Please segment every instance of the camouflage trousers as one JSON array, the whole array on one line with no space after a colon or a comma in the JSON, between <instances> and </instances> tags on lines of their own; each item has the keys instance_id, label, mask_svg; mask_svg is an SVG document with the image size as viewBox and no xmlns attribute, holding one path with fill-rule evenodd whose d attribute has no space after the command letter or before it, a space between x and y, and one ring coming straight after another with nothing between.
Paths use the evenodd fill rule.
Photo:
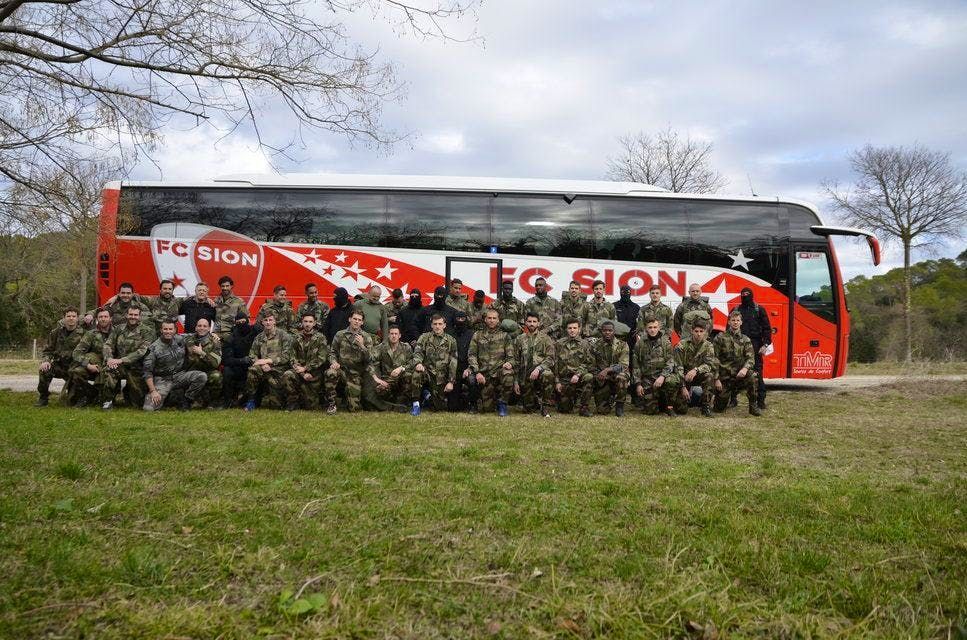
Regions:
<instances>
[{"instance_id":1,"label":"camouflage trousers","mask_svg":"<svg viewBox=\"0 0 967 640\"><path fill-rule=\"evenodd\" d=\"M594 382L594 392L596 408L598 413L610 413L613 405L612 398L614 403L625 403L627 399L627 393L630 377L627 372L619 372L621 373L610 374L603 380L598 379L595 375Z\"/></svg>"},{"instance_id":2,"label":"camouflage trousers","mask_svg":"<svg viewBox=\"0 0 967 640\"><path fill-rule=\"evenodd\" d=\"M101 402L113 400L122 381L125 381L125 392L129 406L134 407L142 406L147 389L143 376L141 361L133 365L121 364L116 369L102 368L101 377L102 382L101 391Z\"/></svg>"},{"instance_id":3,"label":"camouflage trousers","mask_svg":"<svg viewBox=\"0 0 967 640\"><path fill-rule=\"evenodd\" d=\"M73 386L69 368L65 363L56 363L51 363L51 368L45 372L43 371L39 372L39 379L37 390L40 397L45 399L49 397L49 388L52 381L56 378L62 379L66 382L60 399L62 404L73 404L73 396L77 395L73 391Z\"/></svg>"},{"instance_id":4,"label":"camouflage trousers","mask_svg":"<svg viewBox=\"0 0 967 640\"><path fill-rule=\"evenodd\" d=\"M713 410L718 411L724 411L727 407L731 396L744 388L748 399L749 406L755 406L757 401L758 379L756 371L750 369L745 378L727 377L720 374L719 379L722 385L722 391L716 391L715 394Z\"/></svg>"},{"instance_id":5,"label":"camouflage trousers","mask_svg":"<svg viewBox=\"0 0 967 640\"><path fill-rule=\"evenodd\" d=\"M403 406L409 405L411 400L412 375L405 371L395 378L388 377L383 379L390 384L382 389L374 383L371 401L378 410L393 410Z\"/></svg>"},{"instance_id":6,"label":"camouflage trousers","mask_svg":"<svg viewBox=\"0 0 967 640\"><path fill-rule=\"evenodd\" d=\"M103 381L100 373L92 373L83 366L78 365L70 369L68 374L69 376L70 390L68 396L68 401L72 406L82 399L86 402L93 402L99 399L102 395L102 391Z\"/></svg>"},{"instance_id":7,"label":"camouflage trousers","mask_svg":"<svg viewBox=\"0 0 967 640\"><path fill-rule=\"evenodd\" d=\"M325 370L325 388L327 403L335 405L337 390L342 389L345 394L347 408L351 413L361 410L361 400L363 393L364 379L368 374L365 367L361 369L352 369L341 366L338 370L329 369Z\"/></svg>"},{"instance_id":8,"label":"camouflage trousers","mask_svg":"<svg viewBox=\"0 0 967 640\"><path fill-rule=\"evenodd\" d=\"M508 371L502 367L498 369L490 372L480 372L484 375L485 381L481 386L478 381L478 386L481 408L482 411L490 411L494 410L496 402L500 401L507 402L513 393L514 375L512 370Z\"/></svg>"},{"instance_id":9,"label":"camouflage trousers","mask_svg":"<svg viewBox=\"0 0 967 640\"><path fill-rule=\"evenodd\" d=\"M248 369L245 392L247 400L254 400L260 389L264 388L263 403L274 408L281 408L284 403L284 389L282 380L283 372L275 368L265 371L261 367L252 366Z\"/></svg>"},{"instance_id":10,"label":"camouflage trousers","mask_svg":"<svg viewBox=\"0 0 967 640\"><path fill-rule=\"evenodd\" d=\"M195 401L201 394L206 384L207 375L200 371L181 371L169 377L153 377L154 388L162 396L162 404L156 408L150 401L150 396L145 397L142 410L149 411L161 410L169 397L175 400L183 397L190 402Z\"/></svg>"},{"instance_id":11,"label":"camouflage trousers","mask_svg":"<svg viewBox=\"0 0 967 640\"><path fill-rule=\"evenodd\" d=\"M447 394L444 390L448 381L447 379L435 376L429 371L421 372L414 372L411 378L410 397L414 400L420 399L424 388L430 390L430 405L435 410L441 411L446 409L447 405Z\"/></svg>"},{"instance_id":12,"label":"camouflage trousers","mask_svg":"<svg viewBox=\"0 0 967 640\"><path fill-rule=\"evenodd\" d=\"M573 375L557 380L561 384L560 399L558 405L559 411L563 413L569 413L574 410L575 404L581 407L588 407L591 397L593 376L589 373L581 374L577 383L570 382Z\"/></svg>"},{"instance_id":13,"label":"camouflage trousers","mask_svg":"<svg viewBox=\"0 0 967 640\"><path fill-rule=\"evenodd\" d=\"M282 380L289 404L297 401L300 407L307 410L313 410L319 408L319 399L323 389L323 371L318 371L308 380L302 375L291 369L283 373Z\"/></svg>"},{"instance_id":14,"label":"camouflage trousers","mask_svg":"<svg viewBox=\"0 0 967 640\"><path fill-rule=\"evenodd\" d=\"M689 401L682 397L682 388L689 389L697 386L701 388L702 392L701 399L701 406L711 408L712 398L714 391L714 380L712 374L697 374L695 378L689 383L684 381L684 376L674 376L674 407L676 412L683 414L687 412Z\"/></svg>"},{"instance_id":15,"label":"camouflage trousers","mask_svg":"<svg viewBox=\"0 0 967 640\"><path fill-rule=\"evenodd\" d=\"M196 398L194 402L194 408L200 408L206 406L212 406L213 403L219 403L223 401L222 395L223 375L218 369L210 371L198 371L206 374L207 380L203 390Z\"/></svg>"},{"instance_id":16,"label":"camouflage trousers","mask_svg":"<svg viewBox=\"0 0 967 640\"><path fill-rule=\"evenodd\" d=\"M555 376L550 370L542 370L539 376L536 380L531 380L529 375L525 376L523 382L519 383L520 393L522 403L524 410L530 412L538 409L540 405L547 407L553 406L555 397L554 390Z\"/></svg>"},{"instance_id":17,"label":"camouflage trousers","mask_svg":"<svg viewBox=\"0 0 967 640\"><path fill-rule=\"evenodd\" d=\"M675 394L680 384L680 381L670 376L666 378L661 387L655 389L654 384L659 376L644 376L639 382L643 389L643 394L640 398L642 402L642 408L645 414L655 415L665 408L675 404Z\"/></svg>"}]
</instances>

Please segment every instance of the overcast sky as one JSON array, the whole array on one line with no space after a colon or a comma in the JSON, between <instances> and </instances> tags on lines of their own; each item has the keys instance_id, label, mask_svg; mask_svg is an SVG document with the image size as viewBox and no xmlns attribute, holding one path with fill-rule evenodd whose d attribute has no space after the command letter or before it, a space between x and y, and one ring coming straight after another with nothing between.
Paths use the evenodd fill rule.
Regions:
<instances>
[{"instance_id":1,"label":"overcast sky","mask_svg":"<svg viewBox=\"0 0 967 640\"><path fill-rule=\"evenodd\" d=\"M366 49L379 48L378 58L393 61L408 87L406 100L385 106L382 124L388 129L412 134L388 155L322 132L307 138L308 148L294 151L301 162L275 162L281 171L461 175L512 177L601 179L620 134L670 127L714 143L713 163L730 181L724 192L749 195L750 181L759 195L776 195L810 201L826 208L818 185L824 178L850 181L847 151L863 145L921 144L950 153L955 163L967 169L967 2L810 2L670 2L558 0L551 2L486 0L476 13L476 31L484 40L470 43L443 43L402 36L389 25L363 12L349 16L348 31ZM166 144L155 157L162 171L146 164L135 175L145 179L206 179L225 173L273 171L271 165L244 132L215 144L221 133L208 129L168 132ZM846 277L881 272L898 264L900 252L887 248L884 268L873 269L864 243L836 240ZM269 110L264 121L267 132L285 137L292 121ZM472 17L453 23L451 33L459 38L472 31ZM963 243L935 248L935 255L955 255L964 249Z\"/></svg>"}]
</instances>

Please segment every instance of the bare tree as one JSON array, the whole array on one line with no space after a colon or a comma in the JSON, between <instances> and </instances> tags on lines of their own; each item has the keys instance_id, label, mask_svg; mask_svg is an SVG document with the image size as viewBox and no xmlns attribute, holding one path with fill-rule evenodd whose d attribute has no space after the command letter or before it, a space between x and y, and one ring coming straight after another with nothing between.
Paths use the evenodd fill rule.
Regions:
<instances>
[{"instance_id":1,"label":"bare tree","mask_svg":"<svg viewBox=\"0 0 967 640\"><path fill-rule=\"evenodd\" d=\"M710 159L713 143L694 140L686 134L683 138L677 131L668 128L653 136L642 132L617 138L622 151L618 155L608 158L606 176L609 180L640 182L661 187L673 192L710 193L717 191L727 184L727 180L710 166Z\"/></svg>"},{"instance_id":2,"label":"bare tree","mask_svg":"<svg viewBox=\"0 0 967 640\"><path fill-rule=\"evenodd\" d=\"M327 130L379 146L399 138L379 125L381 105L400 97L403 89L393 65L354 45L341 18L363 9L417 37L451 39L446 29L478 0L439 0L420 7L403 0L77 0L0 0L0 180L33 187L38 171L53 165L69 176L70 161L93 155L91 148L137 154L151 151L167 121L182 116L195 125L206 122L230 133L239 127L249 127L265 150L282 153L301 141L304 128ZM288 113L295 125L284 127L287 139L275 140L260 123L263 111Z\"/></svg>"},{"instance_id":3,"label":"bare tree","mask_svg":"<svg viewBox=\"0 0 967 640\"><path fill-rule=\"evenodd\" d=\"M837 182L824 181L823 186L835 209L846 223L875 230L902 244L904 253L904 299L905 359L909 362L912 358L911 249L962 235L967 218L967 173L951 165L949 154L921 147L875 147L868 145L849 154L849 160L856 177L855 184L842 190Z\"/></svg>"}]
</instances>

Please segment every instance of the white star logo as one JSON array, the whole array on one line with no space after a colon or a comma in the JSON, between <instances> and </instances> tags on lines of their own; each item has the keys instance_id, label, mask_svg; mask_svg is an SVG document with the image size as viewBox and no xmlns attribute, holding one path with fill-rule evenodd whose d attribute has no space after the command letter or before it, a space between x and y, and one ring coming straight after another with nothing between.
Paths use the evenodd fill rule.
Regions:
<instances>
[{"instance_id":1,"label":"white star logo","mask_svg":"<svg viewBox=\"0 0 967 640\"><path fill-rule=\"evenodd\" d=\"M387 262L385 266L377 269L377 278L381 278L387 280L392 280L392 273L399 269L391 267L391 263Z\"/></svg>"},{"instance_id":2,"label":"white star logo","mask_svg":"<svg viewBox=\"0 0 967 640\"><path fill-rule=\"evenodd\" d=\"M740 267L746 269L748 272L748 264L755 258L749 258L745 256L742 249L739 249L736 255L729 254L729 257L733 260L732 268Z\"/></svg>"},{"instance_id":3,"label":"white star logo","mask_svg":"<svg viewBox=\"0 0 967 640\"><path fill-rule=\"evenodd\" d=\"M312 249L309 253L305 255L304 262L308 263L311 262L314 264L320 257L316 250Z\"/></svg>"},{"instance_id":4,"label":"white star logo","mask_svg":"<svg viewBox=\"0 0 967 640\"><path fill-rule=\"evenodd\" d=\"M338 262L342 263L346 261L347 257L345 253L341 251L341 253L335 256L335 260Z\"/></svg>"},{"instance_id":5,"label":"white star logo","mask_svg":"<svg viewBox=\"0 0 967 640\"><path fill-rule=\"evenodd\" d=\"M725 278L724 276L716 290L708 295L709 299L709 304L712 309L720 311L723 315L727 317L729 313L729 301L735 294L728 291Z\"/></svg>"}]
</instances>

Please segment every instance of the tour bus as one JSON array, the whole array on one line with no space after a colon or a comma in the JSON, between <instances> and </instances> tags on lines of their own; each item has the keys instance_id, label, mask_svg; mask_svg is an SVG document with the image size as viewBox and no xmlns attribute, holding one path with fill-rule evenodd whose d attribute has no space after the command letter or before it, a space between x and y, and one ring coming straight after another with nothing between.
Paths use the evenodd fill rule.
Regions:
<instances>
[{"instance_id":1,"label":"tour bus","mask_svg":"<svg viewBox=\"0 0 967 640\"><path fill-rule=\"evenodd\" d=\"M645 304L651 284L659 284L664 302L674 308L683 300L691 283L699 283L713 310L714 329L722 331L743 287L750 286L773 324L773 348L763 363L766 378L831 378L845 373L850 321L831 235L865 236L878 264L879 247L875 238L866 231L823 225L814 206L786 199L681 194L638 183L415 176L320 175L231 175L203 183L117 182L106 185L100 222L97 279L99 300L113 296L121 282L131 282L138 293L155 295L161 278L174 281L177 295L192 295L196 283L205 281L217 296L217 281L223 274L233 277L236 292L255 314L277 284L285 284L294 306L301 303L304 283L316 282L322 298L331 304L332 290L344 286L352 296L379 284L387 301L392 289L419 290L429 303L435 287L460 277L466 291L482 289L491 302L503 281L511 280L521 301L533 295L535 278L545 277L552 296L559 297L575 279L588 294L594 281L604 281L608 300L616 300L621 286L630 285L633 301Z\"/></svg>"}]
</instances>

